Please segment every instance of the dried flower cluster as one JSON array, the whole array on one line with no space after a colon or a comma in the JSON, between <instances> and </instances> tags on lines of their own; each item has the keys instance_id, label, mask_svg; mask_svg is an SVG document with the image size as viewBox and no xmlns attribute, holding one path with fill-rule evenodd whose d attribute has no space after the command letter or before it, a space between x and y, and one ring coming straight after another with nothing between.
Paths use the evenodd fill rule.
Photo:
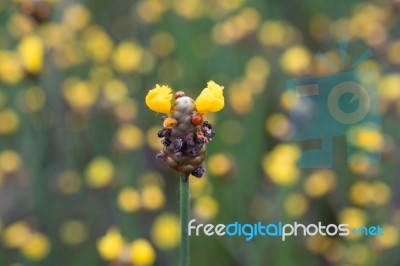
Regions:
<instances>
[{"instance_id":1,"label":"dried flower cluster","mask_svg":"<svg viewBox=\"0 0 400 266\"><path fill-rule=\"evenodd\" d=\"M163 159L171 168L187 176L191 174L196 177L200 177L204 174L205 170L203 163L206 155L206 145L215 135L211 124L207 121L203 121L203 115L208 112L216 112L222 109L224 105L223 87L210 80L207 86L195 101L191 98L185 95L183 91L176 92L174 101L171 105L172 95L170 87L156 85L156 88L150 90L146 98L146 104L152 110L158 112L167 113L162 117L163 125L163 129L158 132L158 137L163 138L162 142L164 146L163 150L157 155L157 158Z\"/></svg>"}]
</instances>

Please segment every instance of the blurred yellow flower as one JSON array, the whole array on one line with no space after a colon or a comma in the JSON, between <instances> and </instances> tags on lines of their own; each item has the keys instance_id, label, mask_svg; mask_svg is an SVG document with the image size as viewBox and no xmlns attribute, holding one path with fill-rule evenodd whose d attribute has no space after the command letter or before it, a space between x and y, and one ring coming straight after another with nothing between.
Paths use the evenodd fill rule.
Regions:
<instances>
[{"instance_id":1,"label":"blurred yellow flower","mask_svg":"<svg viewBox=\"0 0 400 266\"><path fill-rule=\"evenodd\" d=\"M87 229L86 227L81 221L77 220L69 220L65 222L64 222L61 227L59 232L61 240L65 243L69 245L78 245L82 243L87 239L88 235Z\"/></svg>"},{"instance_id":2,"label":"blurred yellow flower","mask_svg":"<svg viewBox=\"0 0 400 266\"><path fill-rule=\"evenodd\" d=\"M232 164L231 160L224 154L220 153L218 154L214 154L208 158L208 168L211 174L219 177L227 175L232 169Z\"/></svg>"},{"instance_id":3,"label":"blurred yellow flower","mask_svg":"<svg viewBox=\"0 0 400 266\"><path fill-rule=\"evenodd\" d=\"M33 20L28 16L19 12L13 12L8 22L7 27L8 31L14 36L16 37L20 37L26 34L28 34L32 32L35 28L35 24Z\"/></svg>"},{"instance_id":4,"label":"blurred yellow flower","mask_svg":"<svg viewBox=\"0 0 400 266\"><path fill-rule=\"evenodd\" d=\"M119 44L117 48L114 51L113 58L113 65L116 70L122 73L128 73L134 71L138 68L141 61L143 50L138 44L131 42L126 41Z\"/></svg>"},{"instance_id":5,"label":"blurred yellow flower","mask_svg":"<svg viewBox=\"0 0 400 266\"><path fill-rule=\"evenodd\" d=\"M400 74L395 73L391 73L382 77L382 78L379 83L379 95L383 100L390 101L395 101L400 99L400 90L398 89L400 85Z\"/></svg>"},{"instance_id":6,"label":"blurred yellow flower","mask_svg":"<svg viewBox=\"0 0 400 266\"><path fill-rule=\"evenodd\" d=\"M112 260L117 259L123 249L125 244L124 240L121 235L119 229L113 227L109 229L108 230L105 236L101 237L97 242L97 248L99 252L101 257L106 260Z\"/></svg>"},{"instance_id":7,"label":"blurred yellow flower","mask_svg":"<svg viewBox=\"0 0 400 266\"><path fill-rule=\"evenodd\" d=\"M263 163L263 167L264 171L269 178L275 183L279 185L288 186L295 184L299 178L300 172L296 164L300 156L300 150L298 146L287 144L279 144L268 154L264 158Z\"/></svg>"},{"instance_id":8,"label":"blurred yellow flower","mask_svg":"<svg viewBox=\"0 0 400 266\"><path fill-rule=\"evenodd\" d=\"M28 240L32 234L28 224L26 222L22 221L18 221L13 223L4 229L3 234L3 242L5 247L14 248L22 247Z\"/></svg>"},{"instance_id":9,"label":"blurred yellow flower","mask_svg":"<svg viewBox=\"0 0 400 266\"><path fill-rule=\"evenodd\" d=\"M76 3L67 7L67 8L64 13L63 19L63 23L73 30L80 30L84 28L87 25L91 18L91 15L89 11L86 7L81 4Z\"/></svg>"},{"instance_id":10,"label":"blurred yellow flower","mask_svg":"<svg viewBox=\"0 0 400 266\"><path fill-rule=\"evenodd\" d=\"M110 80L104 85L103 89L103 93L107 101L113 104L119 103L120 102L124 100L127 96L128 92L128 88L126 84L120 80L116 79L112 79L114 80Z\"/></svg>"},{"instance_id":11,"label":"blurred yellow flower","mask_svg":"<svg viewBox=\"0 0 400 266\"><path fill-rule=\"evenodd\" d=\"M158 216L154 222L151 229L151 235L153 241L157 247L163 250L169 250L175 248L179 244L180 240L180 225L179 218L173 214L165 213Z\"/></svg>"},{"instance_id":12,"label":"blurred yellow flower","mask_svg":"<svg viewBox=\"0 0 400 266\"><path fill-rule=\"evenodd\" d=\"M6 150L0 153L0 168L1 172L5 173L5 174L14 172L20 167L21 163L21 159L18 153L14 151L10 150Z\"/></svg>"},{"instance_id":13,"label":"blurred yellow flower","mask_svg":"<svg viewBox=\"0 0 400 266\"><path fill-rule=\"evenodd\" d=\"M193 0L189 1L181 0L178 0L174 1L174 11L181 16L187 19L193 20L198 18L201 17L204 11L204 2L200 0Z\"/></svg>"},{"instance_id":14,"label":"blurred yellow flower","mask_svg":"<svg viewBox=\"0 0 400 266\"><path fill-rule=\"evenodd\" d=\"M140 201L140 196L138 192L133 188L129 187L125 187L118 193L117 202L120 209L126 212L133 212L137 211L140 207L141 202Z\"/></svg>"},{"instance_id":15,"label":"blurred yellow flower","mask_svg":"<svg viewBox=\"0 0 400 266\"><path fill-rule=\"evenodd\" d=\"M17 114L14 110L10 109L7 108L0 111L0 122L1 120L0 127L0 134L5 135L14 134L12 133L16 132L19 127L19 119Z\"/></svg>"},{"instance_id":16,"label":"blurred yellow flower","mask_svg":"<svg viewBox=\"0 0 400 266\"><path fill-rule=\"evenodd\" d=\"M368 182L364 181L359 181L350 187L350 198L352 202L358 205L364 206L369 205L371 200L374 196L374 190L373 188Z\"/></svg>"},{"instance_id":17,"label":"blurred yellow flower","mask_svg":"<svg viewBox=\"0 0 400 266\"><path fill-rule=\"evenodd\" d=\"M318 170L314 172L309 176L308 176L304 183L304 189L306 194L311 197L314 198L322 197L335 188L336 184L335 176L333 172L329 170Z\"/></svg>"},{"instance_id":18,"label":"blurred yellow flower","mask_svg":"<svg viewBox=\"0 0 400 266\"><path fill-rule=\"evenodd\" d=\"M50 242L47 237L47 236L41 233L33 233L29 238L23 245L21 249L22 254L27 258L30 260L35 261L41 260L45 258L48 254L50 250Z\"/></svg>"},{"instance_id":19,"label":"blurred yellow flower","mask_svg":"<svg viewBox=\"0 0 400 266\"><path fill-rule=\"evenodd\" d=\"M137 127L133 125L129 124L124 124L117 130L116 135L117 142L125 149L130 150L135 150L141 148L143 145L143 132Z\"/></svg>"},{"instance_id":20,"label":"blurred yellow flower","mask_svg":"<svg viewBox=\"0 0 400 266\"><path fill-rule=\"evenodd\" d=\"M31 34L33 35L28 35L23 37L19 43L18 50L23 66L27 72L33 74L37 74L41 72L43 65L44 49L44 45L42 40L39 36Z\"/></svg>"},{"instance_id":21,"label":"blurred yellow flower","mask_svg":"<svg viewBox=\"0 0 400 266\"><path fill-rule=\"evenodd\" d=\"M96 102L98 95L98 91L96 87L92 84L88 82L80 81L69 79L64 84L63 89L63 93L66 100L71 107L77 110L85 110L89 108Z\"/></svg>"},{"instance_id":22,"label":"blurred yellow flower","mask_svg":"<svg viewBox=\"0 0 400 266\"><path fill-rule=\"evenodd\" d=\"M262 24L258 33L258 38L260 43L265 46L276 46L276 47L285 45L288 41L288 36L286 32L286 27L285 22L281 21L266 20L263 24Z\"/></svg>"},{"instance_id":23,"label":"blurred yellow flower","mask_svg":"<svg viewBox=\"0 0 400 266\"><path fill-rule=\"evenodd\" d=\"M309 206L309 203L307 199L303 194L299 193L292 193L292 194L288 196L284 203L284 205L285 209L289 216L294 218L298 218L304 215L307 210Z\"/></svg>"},{"instance_id":24,"label":"blurred yellow flower","mask_svg":"<svg viewBox=\"0 0 400 266\"><path fill-rule=\"evenodd\" d=\"M382 182L378 181L373 184L374 196L371 200L372 202L373 203L377 205L382 205L386 204L390 201L392 194L392 192L389 186Z\"/></svg>"},{"instance_id":25,"label":"blurred yellow flower","mask_svg":"<svg viewBox=\"0 0 400 266\"><path fill-rule=\"evenodd\" d=\"M197 112L201 114L204 114L208 112L217 112L221 110L224 106L224 100L223 91L224 87L217 84L213 81L208 81L207 86L200 94L196 99L195 104L196 104Z\"/></svg>"},{"instance_id":26,"label":"blurred yellow flower","mask_svg":"<svg viewBox=\"0 0 400 266\"><path fill-rule=\"evenodd\" d=\"M89 186L93 187L94 188L101 188L106 186L110 184L113 179L114 175L114 167L112 163L108 158L102 157L97 157L90 162L86 170L86 180Z\"/></svg>"},{"instance_id":27,"label":"blurred yellow flower","mask_svg":"<svg viewBox=\"0 0 400 266\"><path fill-rule=\"evenodd\" d=\"M376 243L379 247L384 248L390 248L394 247L399 244L399 242L400 236L398 227L395 226L390 224L386 224L382 226L382 230L383 234L382 236L377 236L375 240Z\"/></svg>"},{"instance_id":28,"label":"blurred yellow flower","mask_svg":"<svg viewBox=\"0 0 400 266\"><path fill-rule=\"evenodd\" d=\"M358 208L348 207L343 209L342 209L339 214L339 223L342 224L348 224L349 228L358 228L362 226L365 226L367 222L367 216L364 211ZM357 234L351 234L347 236L346 237L346 238L351 239L357 239L361 236Z\"/></svg>"},{"instance_id":29,"label":"blurred yellow flower","mask_svg":"<svg viewBox=\"0 0 400 266\"><path fill-rule=\"evenodd\" d=\"M266 125L265 123L267 132L271 134L274 137L282 139L286 139L290 136L291 132L291 128L289 119L283 114L277 113L271 115L267 118Z\"/></svg>"},{"instance_id":30,"label":"blurred yellow flower","mask_svg":"<svg viewBox=\"0 0 400 266\"><path fill-rule=\"evenodd\" d=\"M159 209L163 207L165 203L165 197L164 193L158 185L147 185L142 189L141 194L141 200L144 208L148 209L149 210L155 210Z\"/></svg>"},{"instance_id":31,"label":"blurred yellow flower","mask_svg":"<svg viewBox=\"0 0 400 266\"><path fill-rule=\"evenodd\" d=\"M378 131L368 130L360 130L360 131L356 133L356 145L357 145L365 149L372 150L378 150L382 149L384 142L382 134Z\"/></svg>"},{"instance_id":32,"label":"blurred yellow flower","mask_svg":"<svg viewBox=\"0 0 400 266\"><path fill-rule=\"evenodd\" d=\"M158 83L155 88L149 91L145 99L146 104L148 108L156 112L165 113L170 113L172 96L172 91L170 87L162 85L161 87Z\"/></svg>"},{"instance_id":33,"label":"blurred yellow flower","mask_svg":"<svg viewBox=\"0 0 400 266\"><path fill-rule=\"evenodd\" d=\"M58 178L58 186L61 192L68 195L74 194L80 191L80 190L82 186L82 181L81 177L79 173L73 170L68 170L61 173Z\"/></svg>"},{"instance_id":34,"label":"blurred yellow flower","mask_svg":"<svg viewBox=\"0 0 400 266\"><path fill-rule=\"evenodd\" d=\"M218 212L219 211L219 207L218 203L213 197L206 195L199 197L195 202L193 209L194 214L200 219L203 221L208 221L214 218Z\"/></svg>"},{"instance_id":35,"label":"blurred yellow flower","mask_svg":"<svg viewBox=\"0 0 400 266\"><path fill-rule=\"evenodd\" d=\"M15 84L19 82L23 77L24 75L22 67L20 63L18 55L16 53L4 50L0 50L0 80L7 84Z\"/></svg>"},{"instance_id":36,"label":"blurred yellow flower","mask_svg":"<svg viewBox=\"0 0 400 266\"><path fill-rule=\"evenodd\" d=\"M83 44L86 50L93 60L95 62L101 63L105 62L110 58L112 51L113 47L113 43L110 37L104 32L102 28L96 25L97 26L91 26L87 28L84 32L83 37L84 42Z\"/></svg>"},{"instance_id":37,"label":"blurred yellow flower","mask_svg":"<svg viewBox=\"0 0 400 266\"><path fill-rule=\"evenodd\" d=\"M145 1L138 1L136 6L136 10L140 19L145 22L148 23L153 23L158 22L163 14L166 10L167 6L170 2L169 1L155 0L147 0Z\"/></svg>"},{"instance_id":38,"label":"blurred yellow flower","mask_svg":"<svg viewBox=\"0 0 400 266\"><path fill-rule=\"evenodd\" d=\"M286 186L294 185L297 181L299 177L299 170L294 164L288 165L283 164L283 161L277 161L277 163L272 162L276 159L274 159L270 161L266 160L267 163L266 170L270 179L275 183L279 185Z\"/></svg>"},{"instance_id":39,"label":"blurred yellow flower","mask_svg":"<svg viewBox=\"0 0 400 266\"><path fill-rule=\"evenodd\" d=\"M152 266L156 258L156 254L153 248L149 242L145 239L138 239L134 241L133 241L130 246L131 256L131 261L133 265L138 266Z\"/></svg>"},{"instance_id":40,"label":"blurred yellow flower","mask_svg":"<svg viewBox=\"0 0 400 266\"><path fill-rule=\"evenodd\" d=\"M302 46L296 45L286 50L283 54L280 60L280 64L283 69L284 70L290 74L298 74L302 71L303 71L308 67L311 62L311 55L308 49L307 48Z\"/></svg>"}]
</instances>

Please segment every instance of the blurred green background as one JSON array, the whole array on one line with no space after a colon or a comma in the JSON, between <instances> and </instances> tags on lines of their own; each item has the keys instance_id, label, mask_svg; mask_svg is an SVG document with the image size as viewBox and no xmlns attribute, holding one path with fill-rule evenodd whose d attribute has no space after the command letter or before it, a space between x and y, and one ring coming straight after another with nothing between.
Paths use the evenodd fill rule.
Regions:
<instances>
[{"instance_id":1,"label":"blurred green background","mask_svg":"<svg viewBox=\"0 0 400 266\"><path fill-rule=\"evenodd\" d=\"M155 84L166 84L195 98L211 79L224 86L226 105L223 111L206 116L214 125L218 136L208 145L207 175L200 179L191 178L192 215L198 222L223 223L287 222L316 223L346 223L352 226L381 225L385 236L375 237L289 237L285 242L273 237L257 237L248 242L242 237L191 237L191 265L265 266L320 265L365 266L400 265L399 229L400 223L399 172L400 112L400 2L396 0L360 1L196 0L88 0L84 1L40 0L1 0L0 7L0 266L159 265L177 265L179 238L179 175L154 158L161 145L156 133L162 127L161 116L152 112L144 105L144 97ZM365 163L347 164L345 137L335 139L333 169L301 170L296 164L300 154L299 146L290 140L289 101L284 89L288 78L336 73L348 69L339 67L333 69L315 59L314 54L319 51L340 67L340 58L337 41L348 39L348 66L369 47L375 55L356 68L374 70L379 78L379 99L383 122L383 132L362 132L352 138L353 144L367 151L377 150L383 153L381 165Z\"/></svg>"}]
</instances>

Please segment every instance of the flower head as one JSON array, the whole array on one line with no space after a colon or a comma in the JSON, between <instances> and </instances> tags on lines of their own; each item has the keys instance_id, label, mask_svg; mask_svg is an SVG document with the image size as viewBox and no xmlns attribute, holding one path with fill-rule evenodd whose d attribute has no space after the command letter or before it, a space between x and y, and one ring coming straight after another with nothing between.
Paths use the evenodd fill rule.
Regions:
<instances>
[{"instance_id":1,"label":"flower head","mask_svg":"<svg viewBox=\"0 0 400 266\"><path fill-rule=\"evenodd\" d=\"M151 110L169 114L162 117L163 123L163 129L158 132L158 137L162 138L163 149L156 157L162 159L173 169L185 175L187 180L188 175L191 174L196 177L200 177L204 174L205 170L203 163L206 155L206 145L215 135L211 124L203 119L203 115L207 112L216 112L222 109L224 105L223 87L218 85L214 82L210 81L207 86L196 100L196 102L182 91L178 91L172 104L171 103L172 96L170 87L157 85L155 89L150 90L146 98L146 104Z\"/></svg>"},{"instance_id":2,"label":"flower head","mask_svg":"<svg viewBox=\"0 0 400 266\"><path fill-rule=\"evenodd\" d=\"M223 91L224 87L217 84L213 81L209 81L206 88L204 88L200 95L197 98L195 102L197 110L198 113L203 114L209 112L216 112L221 110L224 106L224 100Z\"/></svg>"},{"instance_id":3,"label":"flower head","mask_svg":"<svg viewBox=\"0 0 400 266\"><path fill-rule=\"evenodd\" d=\"M147 106L152 110L156 112L165 113L170 113L172 96L172 92L170 87L166 86L161 86L157 84L155 88L149 91L149 92L146 97L145 101Z\"/></svg>"}]
</instances>

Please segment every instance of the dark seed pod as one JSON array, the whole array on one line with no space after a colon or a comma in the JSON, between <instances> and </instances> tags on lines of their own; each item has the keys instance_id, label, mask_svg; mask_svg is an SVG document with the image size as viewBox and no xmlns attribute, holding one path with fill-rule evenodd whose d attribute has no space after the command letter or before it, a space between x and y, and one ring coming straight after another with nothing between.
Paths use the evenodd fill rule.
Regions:
<instances>
[{"instance_id":1,"label":"dark seed pod","mask_svg":"<svg viewBox=\"0 0 400 266\"><path fill-rule=\"evenodd\" d=\"M200 177L206 172L203 164L206 154L206 143L208 143L214 135L211 124L203 120L200 114L197 114L194 100L192 98L188 97L181 91L173 104L171 110L171 116L163 118L164 124L164 128L158 134L159 137L164 137L162 142L164 146L163 150L157 156L157 158L163 159L171 168L186 175L192 174L196 177ZM174 119L176 121L171 128L171 123L165 123L165 121Z\"/></svg>"}]
</instances>

